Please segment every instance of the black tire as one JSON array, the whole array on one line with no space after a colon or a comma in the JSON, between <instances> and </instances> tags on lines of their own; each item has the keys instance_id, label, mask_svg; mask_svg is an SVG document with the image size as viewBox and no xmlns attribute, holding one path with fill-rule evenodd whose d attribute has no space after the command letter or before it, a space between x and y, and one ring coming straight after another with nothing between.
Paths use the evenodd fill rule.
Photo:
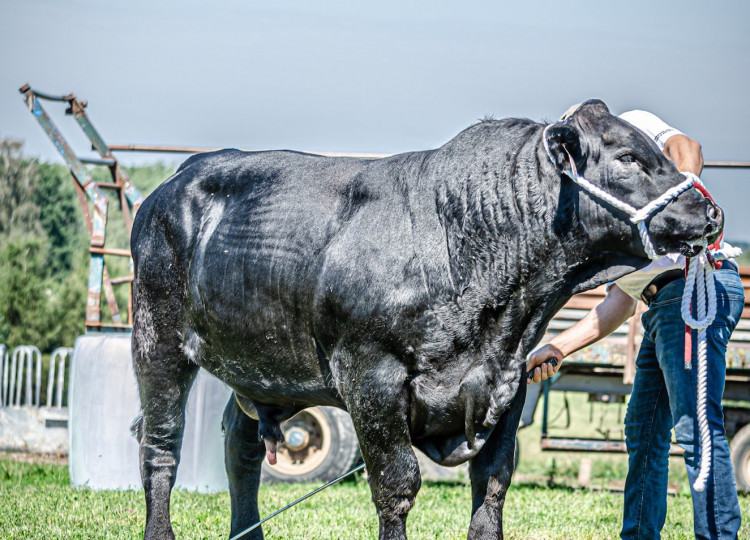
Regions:
<instances>
[{"instance_id":1,"label":"black tire","mask_svg":"<svg viewBox=\"0 0 750 540\"><path fill-rule=\"evenodd\" d=\"M361 459L357 438L349 414L334 407L313 407L302 411L281 425L287 441L279 446L277 453L277 464L273 467L264 460L261 472L261 480L266 483L281 482L285 483L310 481L327 482L352 469Z\"/></svg>"},{"instance_id":2,"label":"black tire","mask_svg":"<svg viewBox=\"0 0 750 540\"><path fill-rule=\"evenodd\" d=\"M732 463L734 470L737 489L742 492L750 492L750 423L739 429L732 439L730 445L730 454Z\"/></svg>"}]
</instances>

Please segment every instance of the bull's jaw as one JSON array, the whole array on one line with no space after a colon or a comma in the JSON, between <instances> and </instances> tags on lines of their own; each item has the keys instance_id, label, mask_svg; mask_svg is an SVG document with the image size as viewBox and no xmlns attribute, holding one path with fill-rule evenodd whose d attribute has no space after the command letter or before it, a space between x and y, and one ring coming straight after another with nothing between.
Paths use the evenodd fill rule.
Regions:
<instances>
[{"instance_id":1,"label":"bull's jaw","mask_svg":"<svg viewBox=\"0 0 750 540\"><path fill-rule=\"evenodd\" d=\"M572 276L567 279L570 284L568 294L569 296L593 289L603 284L615 281L623 276L645 267L649 264L650 260L644 257L638 257L619 253L603 252L593 260L589 260L585 266L581 268Z\"/></svg>"}]
</instances>

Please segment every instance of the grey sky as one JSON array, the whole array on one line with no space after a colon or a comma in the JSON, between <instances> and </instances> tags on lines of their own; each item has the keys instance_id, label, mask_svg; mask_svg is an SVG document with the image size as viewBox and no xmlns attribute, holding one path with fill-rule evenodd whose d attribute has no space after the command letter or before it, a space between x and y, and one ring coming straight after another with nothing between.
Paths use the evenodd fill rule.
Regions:
<instances>
[{"instance_id":1,"label":"grey sky","mask_svg":"<svg viewBox=\"0 0 750 540\"><path fill-rule=\"evenodd\" d=\"M374 152L396 152L436 147L484 115L554 119L572 104L594 96L603 99L615 114L633 108L645 108L702 142L706 160L750 160L748 129L750 125L750 5L747 1L509 2L415 2L383 0L365 5L350 1L153 1L105 2L90 0L0 0L0 136L25 139L27 154L59 161L50 142L24 107L18 87L27 82L39 90L56 94L73 93L89 102L89 116L107 142ZM708 171L702 177L727 213L727 238L750 241L750 171ZM74 122L62 116L62 106L47 106L78 152L87 149ZM120 154L124 163L146 162L155 156Z\"/></svg>"}]
</instances>

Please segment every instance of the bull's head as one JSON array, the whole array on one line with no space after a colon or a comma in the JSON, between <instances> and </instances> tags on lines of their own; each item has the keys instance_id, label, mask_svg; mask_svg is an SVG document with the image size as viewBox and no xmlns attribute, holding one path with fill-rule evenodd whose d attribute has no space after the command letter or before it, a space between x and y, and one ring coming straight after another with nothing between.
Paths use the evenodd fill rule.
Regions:
<instances>
[{"instance_id":1,"label":"bull's head","mask_svg":"<svg viewBox=\"0 0 750 540\"><path fill-rule=\"evenodd\" d=\"M619 249L642 258L646 251L635 224L626 211L617 208L613 201L617 200L634 209L640 209L652 202L663 198L664 194L682 184L686 188L662 207L653 209L643 221L653 246L652 256L679 251L687 255L697 254L703 244L715 242L723 229L723 214L721 209L695 189L687 189L689 182L646 135L628 123L611 114L604 103L598 100L590 100L581 105L570 117L547 128L544 135L547 153L558 171L589 180L595 187L589 196L583 196L579 202L581 212L598 218L584 220L590 235L617 243ZM596 188L604 191L597 196ZM613 198L607 200L606 193Z\"/></svg>"}]
</instances>

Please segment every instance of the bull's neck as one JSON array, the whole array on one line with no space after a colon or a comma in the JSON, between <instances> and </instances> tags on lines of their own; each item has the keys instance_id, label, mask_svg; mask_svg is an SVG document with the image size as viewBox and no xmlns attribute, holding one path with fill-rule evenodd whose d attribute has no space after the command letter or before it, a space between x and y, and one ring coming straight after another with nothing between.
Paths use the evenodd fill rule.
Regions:
<instances>
[{"instance_id":1,"label":"bull's neck","mask_svg":"<svg viewBox=\"0 0 750 540\"><path fill-rule=\"evenodd\" d=\"M452 282L459 296L472 296L472 304L478 309L490 306L513 317L537 319L542 326L571 295L614 279L633 269L634 261L618 252L605 251L610 242L597 241L579 221L579 188L559 174L550 162L541 143L543 125L531 125L526 130L523 141L513 149L485 152L479 147L468 164L445 175L438 189L438 201L449 253Z\"/></svg>"},{"instance_id":2,"label":"bull's neck","mask_svg":"<svg viewBox=\"0 0 750 540\"><path fill-rule=\"evenodd\" d=\"M557 173L551 166L540 144L542 125L530 125L522 135L522 142L511 149L501 148L483 152L481 147L462 160L454 159L456 170L446 170L438 189L438 204L446 234L453 282L458 291L471 286L486 287L493 298L507 297L503 292L511 291L533 280L540 268L544 268L548 281L564 282L570 262L564 248L571 229L568 222L575 218L575 211L563 195ZM492 136L491 125L486 127L482 137Z\"/></svg>"}]
</instances>

